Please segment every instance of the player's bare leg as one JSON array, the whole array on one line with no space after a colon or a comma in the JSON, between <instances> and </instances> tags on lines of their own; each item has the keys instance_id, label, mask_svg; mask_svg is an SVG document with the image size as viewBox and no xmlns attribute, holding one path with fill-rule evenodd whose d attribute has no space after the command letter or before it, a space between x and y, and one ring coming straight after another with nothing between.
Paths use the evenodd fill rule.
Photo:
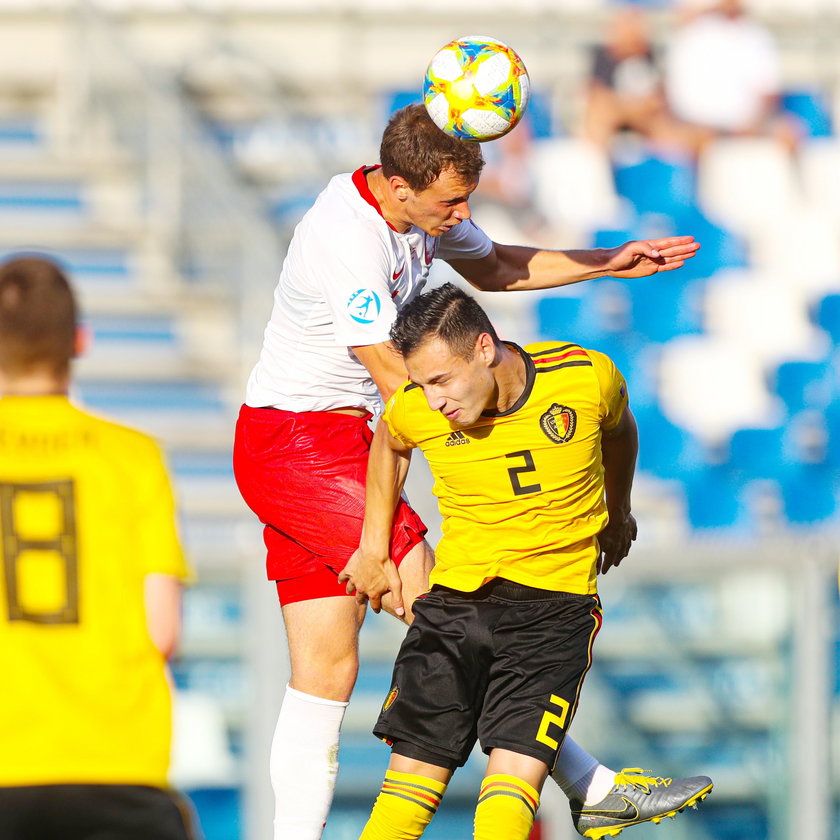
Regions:
<instances>
[{"instance_id":1,"label":"player's bare leg","mask_svg":"<svg viewBox=\"0 0 840 840\"><path fill-rule=\"evenodd\" d=\"M339 596L291 603L282 607L290 650L291 678L280 712L271 750L270 773L275 795L274 837L278 840L319 840L333 797L333 790L338 769L338 751L340 727L358 672L358 633L364 618L366 606L357 604L353 598Z\"/></svg>"},{"instance_id":2,"label":"player's bare leg","mask_svg":"<svg viewBox=\"0 0 840 840\"><path fill-rule=\"evenodd\" d=\"M402 583L402 593L405 616L395 616L389 592L381 598L383 609L409 625L413 620L412 604L417 597L429 589L429 578L434 562L434 554L432 549L425 540L411 549L402 560L399 567L399 572Z\"/></svg>"}]
</instances>

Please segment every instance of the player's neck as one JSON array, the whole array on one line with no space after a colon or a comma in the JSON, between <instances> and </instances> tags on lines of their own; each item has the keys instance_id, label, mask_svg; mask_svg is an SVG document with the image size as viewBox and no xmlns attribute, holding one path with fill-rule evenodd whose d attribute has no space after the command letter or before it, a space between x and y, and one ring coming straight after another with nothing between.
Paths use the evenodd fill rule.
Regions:
<instances>
[{"instance_id":1,"label":"player's neck","mask_svg":"<svg viewBox=\"0 0 840 840\"><path fill-rule=\"evenodd\" d=\"M70 381L69 376L59 376L46 372L38 372L20 376L8 375L0 372L0 396L22 396L26 397L47 396L67 396L69 392Z\"/></svg>"},{"instance_id":2,"label":"player's neck","mask_svg":"<svg viewBox=\"0 0 840 840\"><path fill-rule=\"evenodd\" d=\"M387 180L382 173L381 167L367 173L366 178L371 193L379 205L384 220L400 233L406 233L411 227L411 223L399 216L400 204L393 196Z\"/></svg>"},{"instance_id":3,"label":"player's neck","mask_svg":"<svg viewBox=\"0 0 840 840\"><path fill-rule=\"evenodd\" d=\"M498 396L495 410L501 412L508 411L520 398L527 384L527 374L525 363L520 354L503 344L498 356L499 360L494 369Z\"/></svg>"}]
</instances>

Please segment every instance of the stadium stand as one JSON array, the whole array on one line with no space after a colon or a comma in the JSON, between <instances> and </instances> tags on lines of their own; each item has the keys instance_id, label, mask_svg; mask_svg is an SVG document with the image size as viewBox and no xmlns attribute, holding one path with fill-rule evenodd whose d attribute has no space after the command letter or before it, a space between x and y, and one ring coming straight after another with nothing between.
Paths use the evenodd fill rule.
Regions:
<instances>
[{"instance_id":1,"label":"stadium stand","mask_svg":"<svg viewBox=\"0 0 840 840\"><path fill-rule=\"evenodd\" d=\"M673 775L707 771L717 781L715 793L691 819L655 831L684 840L840 839L840 617L835 578L840 502L840 146L835 131L838 81L829 32L840 26L840 5L812 0L751 3L777 35L792 82L784 103L807 121L809 135L793 159L769 141L722 139L696 165L656 154L627 137L620 156L612 160L572 136L587 51L606 15L606 3L585 0L519 2L513 21L507 0L484 3L483 27L515 42L544 91L533 150L534 205L545 220L548 241L598 247L664 232L693 233L704 248L682 272L635 284L608 281L524 301L481 300L515 340L560 334L610 354L627 376L642 436L636 502L641 532L634 556L602 582L607 620L575 730L579 741L616 768L635 761ZM259 532L235 493L229 459L233 418L256 352L285 238L328 175L376 158L376 137L396 91L412 90L431 51L455 35L477 28L474 16L441 3L406 4L321 2L109 0L82 13L63 0L33 4L0 2L0 254L36 249L57 256L77 280L94 339L93 352L80 364L80 397L99 410L150 430L165 442L182 503L184 538L200 580L187 596L184 647L173 671L186 698L178 776L198 806L207 840L247 840L265 835L268 722L282 677L282 633L261 572ZM395 622L372 615L363 631L363 673L347 717L337 804L325 838L348 839L364 820L388 753L367 731L385 693L401 630ZM466 834L477 771L471 763L457 778L429 838ZM410 492L434 531L437 519L422 468ZM672 4L649 0L660 42L667 39ZM549 822L543 840L571 838L569 824ZM410 23L412 42L394 47L389 36Z\"/></svg>"}]
</instances>

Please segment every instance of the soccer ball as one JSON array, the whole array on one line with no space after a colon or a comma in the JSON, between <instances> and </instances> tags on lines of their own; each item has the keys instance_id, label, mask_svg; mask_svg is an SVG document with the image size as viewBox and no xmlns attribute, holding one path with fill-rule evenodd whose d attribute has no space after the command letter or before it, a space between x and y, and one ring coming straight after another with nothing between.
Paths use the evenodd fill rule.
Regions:
<instances>
[{"instance_id":1,"label":"soccer ball","mask_svg":"<svg viewBox=\"0 0 840 840\"><path fill-rule=\"evenodd\" d=\"M448 134L464 140L485 141L498 138L510 131L521 119L526 109L530 93L529 77L522 61L515 51L498 40L483 36L465 36L449 43L436 53L428 66L424 80L423 97L425 106L434 123Z\"/></svg>"}]
</instances>

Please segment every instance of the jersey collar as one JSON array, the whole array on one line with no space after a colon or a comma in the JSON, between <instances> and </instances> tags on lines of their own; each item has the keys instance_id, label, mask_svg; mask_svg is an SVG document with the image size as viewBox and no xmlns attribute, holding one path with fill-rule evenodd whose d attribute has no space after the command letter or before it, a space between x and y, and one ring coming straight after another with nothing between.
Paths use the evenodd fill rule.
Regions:
<instances>
[{"instance_id":1,"label":"jersey collar","mask_svg":"<svg viewBox=\"0 0 840 840\"><path fill-rule=\"evenodd\" d=\"M513 350L519 353L525 365L526 377L526 382L522 393L515 403L507 410L503 412L488 409L482 412L482 416L489 417L502 417L507 416L521 409L525 404L529 398L532 391L536 375L536 369L533 361L529 354L522 348L513 342L505 341L503 343Z\"/></svg>"},{"instance_id":2,"label":"jersey collar","mask_svg":"<svg viewBox=\"0 0 840 840\"><path fill-rule=\"evenodd\" d=\"M366 177L370 172L381 168L381 164L371 166L362 166L352 174L352 180L360 195L369 205L373 207L393 231L397 230L392 224L385 219L380 205L370 189Z\"/></svg>"}]
</instances>

